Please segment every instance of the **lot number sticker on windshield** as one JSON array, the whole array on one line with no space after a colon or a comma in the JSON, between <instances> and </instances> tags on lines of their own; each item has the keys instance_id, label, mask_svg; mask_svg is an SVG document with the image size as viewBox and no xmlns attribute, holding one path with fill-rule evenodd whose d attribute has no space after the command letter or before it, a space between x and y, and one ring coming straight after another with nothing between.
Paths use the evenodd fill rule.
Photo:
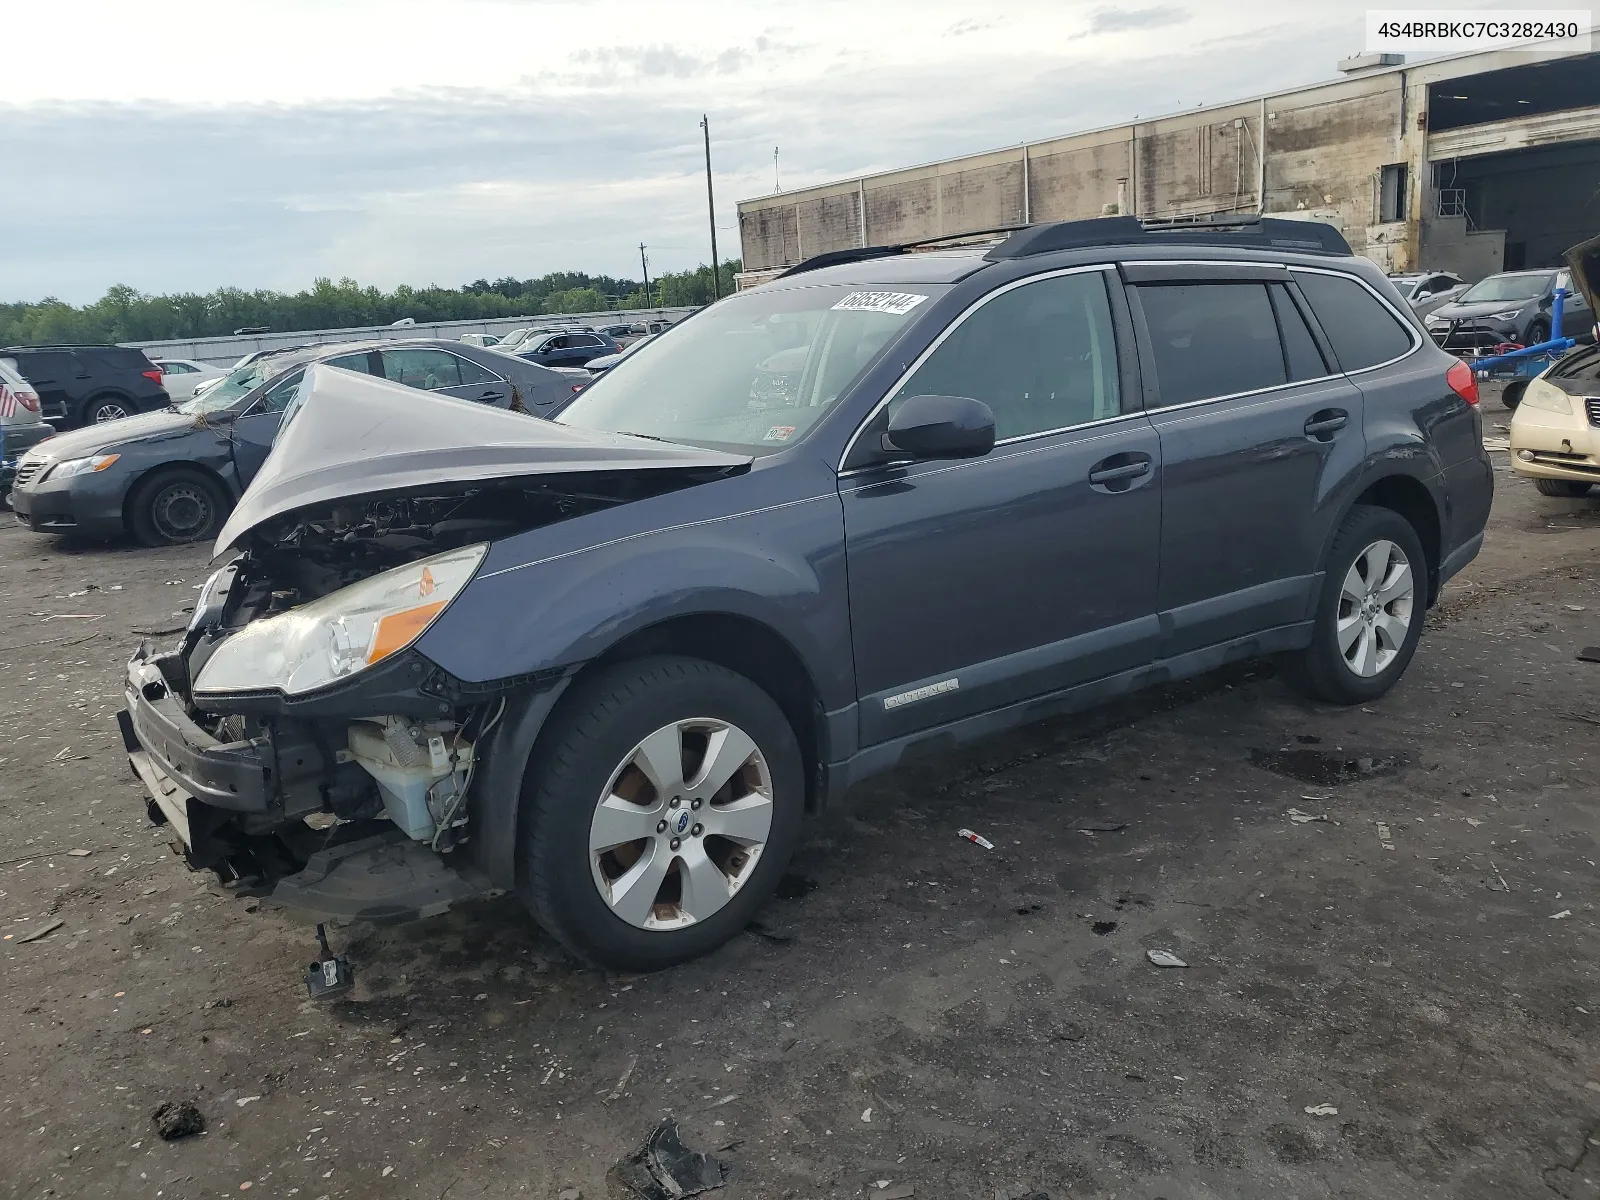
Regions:
<instances>
[{"instance_id":1,"label":"lot number sticker on windshield","mask_svg":"<svg viewBox=\"0 0 1600 1200\"><path fill-rule=\"evenodd\" d=\"M849 294L831 307L836 310L877 312L899 316L904 315L928 298L924 295L879 291L861 291Z\"/></svg>"}]
</instances>

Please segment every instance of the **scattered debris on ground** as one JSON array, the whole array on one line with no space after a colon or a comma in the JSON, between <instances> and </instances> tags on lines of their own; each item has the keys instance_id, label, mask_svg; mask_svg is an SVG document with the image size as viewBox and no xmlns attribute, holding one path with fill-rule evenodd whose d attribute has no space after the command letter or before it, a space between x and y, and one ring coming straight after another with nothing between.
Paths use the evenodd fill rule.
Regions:
<instances>
[{"instance_id":1,"label":"scattered debris on ground","mask_svg":"<svg viewBox=\"0 0 1600 1200\"><path fill-rule=\"evenodd\" d=\"M36 941L44 937L65 924L64 919L56 918L37 928L19 936L14 936L14 941L19 944Z\"/></svg>"},{"instance_id":2,"label":"scattered debris on ground","mask_svg":"<svg viewBox=\"0 0 1600 1200\"><path fill-rule=\"evenodd\" d=\"M658 1124L640 1148L618 1162L614 1168L616 1179L644 1200L680 1200L723 1187L726 1170L720 1161L702 1152L691 1150L682 1144L676 1119L669 1116Z\"/></svg>"},{"instance_id":3,"label":"scattered debris on ground","mask_svg":"<svg viewBox=\"0 0 1600 1200\"><path fill-rule=\"evenodd\" d=\"M1339 1111L1334 1105L1325 1103L1305 1106L1303 1111L1308 1115L1315 1116L1337 1116Z\"/></svg>"},{"instance_id":4,"label":"scattered debris on ground","mask_svg":"<svg viewBox=\"0 0 1600 1200\"><path fill-rule=\"evenodd\" d=\"M1169 949L1146 950L1146 957L1155 966L1165 968L1186 968L1189 964Z\"/></svg>"},{"instance_id":5,"label":"scattered debris on ground","mask_svg":"<svg viewBox=\"0 0 1600 1200\"><path fill-rule=\"evenodd\" d=\"M204 1116L195 1104L187 1100L165 1102L152 1113L158 1134L163 1140L172 1141L204 1132L206 1127Z\"/></svg>"},{"instance_id":6,"label":"scattered debris on ground","mask_svg":"<svg viewBox=\"0 0 1600 1200\"><path fill-rule=\"evenodd\" d=\"M985 849L994 850L994 844L982 836L969 829L963 828L958 831L958 836Z\"/></svg>"}]
</instances>

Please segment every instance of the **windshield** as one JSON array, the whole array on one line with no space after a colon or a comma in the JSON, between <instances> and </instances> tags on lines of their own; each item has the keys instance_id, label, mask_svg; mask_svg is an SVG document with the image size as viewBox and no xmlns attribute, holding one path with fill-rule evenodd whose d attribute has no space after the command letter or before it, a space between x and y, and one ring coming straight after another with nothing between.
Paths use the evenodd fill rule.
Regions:
<instances>
[{"instance_id":1,"label":"windshield","mask_svg":"<svg viewBox=\"0 0 1600 1200\"><path fill-rule=\"evenodd\" d=\"M528 327L521 327L515 329L503 336L495 344L495 348L503 350L511 350L521 343L531 331Z\"/></svg>"},{"instance_id":2,"label":"windshield","mask_svg":"<svg viewBox=\"0 0 1600 1200\"><path fill-rule=\"evenodd\" d=\"M803 438L874 356L903 328L926 300L948 290L947 286L896 285L894 290L870 290L848 284L751 291L717 303L623 358L587 388L554 419L568 425L716 448L731 448L757 454L772 453Z\"/></svg>"},{"instance_id":3,"label":"windshield","mask_svg":"<svg viewBox=\"0 0 1600 1200\"><path fill-rule=\"evenodd\" d=\"M1490 276L1472 287L1457 298L1457 303L1466 304L1481 302L1522 301L1533 299L1541 295L1552 278L1548 272Z\"/></svg>"},{"instance_id":4,"label":"windshield","mask_svg":"<svg viewBox=\"0 0 1600 1200\"><path fill-rule=\"evenodd\" d=\"M179 411L193 415L205 415L227 409L254 389L283 371L286 364L275 357L265 357L236 368L225 377L187 400L173 406Z\"/></svg>"}]
</instances>

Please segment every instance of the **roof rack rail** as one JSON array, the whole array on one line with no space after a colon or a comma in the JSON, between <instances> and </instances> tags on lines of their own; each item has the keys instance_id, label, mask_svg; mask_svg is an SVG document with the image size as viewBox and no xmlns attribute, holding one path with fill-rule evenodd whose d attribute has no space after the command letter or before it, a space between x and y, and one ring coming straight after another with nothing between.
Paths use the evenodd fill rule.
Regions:
<instances>
[{"instance_id":1,"label":"roof rack rail","mask_svg":"<svg viewBox=\"0 0 1600 1200\"><path fill-rule=\"evenodd\" d=\"M1250 214L1220 214L1200 219L1162 219L1119 216L1032 225L1020 230L984 256L993 261L1015 259L1062 250L1115 245L1210 245L1279 250L1347 257L1353 253L1345 238L1332 226L1321 222L1268 218Z\"/></svg>"},{"instance_id":2,"label":"roof rack rail","mask_svg":"<svg viewBox=\"0 0 1600 1200\"><path fill-rule=\"evenodd\" d=\"M1020 223L1001 226L977 229L914 240L896 244L862 247L824 252L787 269L774 278L780 279L830 266L903 254L908 251L947 242L1015 232L1029 227Z\"/></svg>"}]
</instances>

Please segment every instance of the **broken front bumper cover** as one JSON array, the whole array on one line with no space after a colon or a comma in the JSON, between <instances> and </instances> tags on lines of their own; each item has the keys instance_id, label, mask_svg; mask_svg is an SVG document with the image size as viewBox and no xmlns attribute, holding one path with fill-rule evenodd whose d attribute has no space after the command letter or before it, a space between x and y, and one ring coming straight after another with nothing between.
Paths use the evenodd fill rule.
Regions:
<instances>
[{"instance_id":1,"label":"broken front bumper cover","mask_svg":"<svg viewBox=\"0 0 1600 1200\"><path fill-rule=\"evenodd\" d=\"M183 667L177 653L158 655L142 645L126 666L125 707L117 716L130 765L149 795L147 810L153 822L170 824L181 840L175 845L192 869L212 869L226 883L309 921L349 918L391 923L436 914L465 899L487 894L493 889L379 818L355 821L317 831L285 808L285 795L315 793L317 782L342 768L329 737L316 737L313 730L226 743L218 741L189 717L172 687Z\"/></svg>"}]
</instances>

